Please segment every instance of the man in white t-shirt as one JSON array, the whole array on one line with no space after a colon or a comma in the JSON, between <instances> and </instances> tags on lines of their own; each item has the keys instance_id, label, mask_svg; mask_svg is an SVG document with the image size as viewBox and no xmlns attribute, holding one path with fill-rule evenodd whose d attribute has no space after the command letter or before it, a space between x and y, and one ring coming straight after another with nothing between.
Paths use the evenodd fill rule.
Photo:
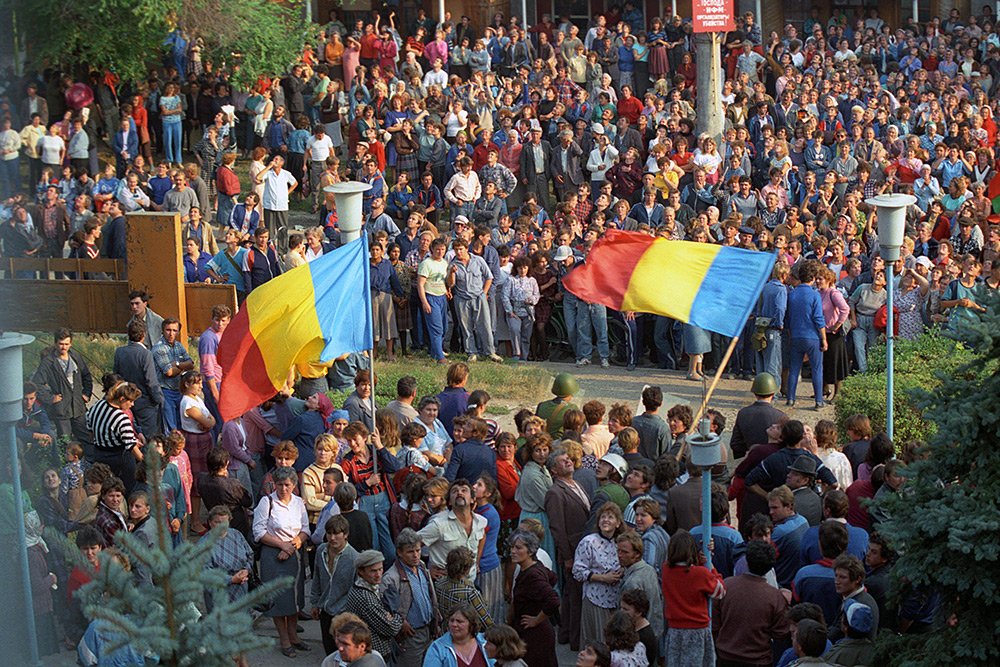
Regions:
<instances>
[{"instance_id":1,"label":"man in white t-shirt","mask_svg":"<svg viewBox=\"0 0 1000 667\"><path fill-rule=\"evenodd\" d=\"M326 167L326 160L333 149L332 139L326 133L324 124L315 124L314 133L306 142L305 147L304 161L309 174L309 180L313 194L314 207L313 212L317 212L322 192L318 186L320 178Z\"/></svg>"},{"instance_id":2,"label":"man in white t-shirt","mask_svg":"<svg viewBox=\"0 0 1000 667\"><path fill-rule=\"evenodd\" d=\"M278 233L288 226L289 195L298 186L298 182L290 172L283 170L284 158L279 155L273 158L267 170L257 175L254 179L256 185L264 184L262 204L264 211L264 223L265 227L275 239L279 240L279 245L287 245L287 237ZM280 253L286 252L287 248L279 248Z\"/></svg>"}]
</instances>

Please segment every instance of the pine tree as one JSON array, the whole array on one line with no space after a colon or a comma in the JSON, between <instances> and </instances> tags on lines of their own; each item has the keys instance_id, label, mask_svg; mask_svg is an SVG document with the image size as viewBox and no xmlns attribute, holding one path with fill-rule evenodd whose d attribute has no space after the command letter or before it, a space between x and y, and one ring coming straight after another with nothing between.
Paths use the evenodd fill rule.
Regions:
<instances>
[{"instance_id":1,"label":"pine tree","mask_svg":"<svg viewBox=\"0 0 1000 667\"><path fill-rule=\"evenodd\" d=\"M943 380L935 390L920 397L926 418L938 425L924 453L927 457L904 468L906 480L902 493L889 497L880 505L890 513L892 520L880 527L901 554L891 573L899 585L892 596L897 599L915 590L936 593L940 596L939 623L933 631L925 635L881 636L876 664L936 667L957 664L967 667L1000 665L1000 608L996 602L1000 589L1000 469L1000 346L1000 295L994 292L986 300L987 310L975 324L963 328L955 335L977 350L976 358Z\"/></svg>"},{"instance_id":2,"label":"pine tree","mask_svg":"<svg viewBox=\"0 0 1000 667\"><path fill-rule=\"evenodd\" d=\"M230 578L223 573L204 567L221 532L218 528L214 538L173 547L167 526L169 519L160 483L160 459L152 447L146 447L146 462L151 491L151 515L156 524L158 540L151 550L129 533L116 533L115 542L132 564L140 563L152 573L152 583L137 584L133 575L102 554L101 570L82 590L88 619L100 620L107 631L140 653L158 655L160 664L172 667L230 667L236 654L270 646L274 642L253 632L250 610L292 583L287 577L264 585L235 602L230 602L226 587ZM212 596L213 610L204 613L204 596L207 591ZM119 647L112 642L110 649Z\"/></svg>"}]
</instances>

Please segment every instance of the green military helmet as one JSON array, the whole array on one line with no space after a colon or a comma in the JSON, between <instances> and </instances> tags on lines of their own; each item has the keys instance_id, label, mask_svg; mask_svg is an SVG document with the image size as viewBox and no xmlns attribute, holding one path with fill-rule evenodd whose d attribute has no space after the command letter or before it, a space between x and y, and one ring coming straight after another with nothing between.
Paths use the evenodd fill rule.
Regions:
<instances>
[{"instance_id":1,"label":"green military helmet","mask_svg":"<svg viewBox=\"0 0 1000 667\"><path fill-rule=\"evenodd\" d=\"M562 398L575 395L579 390L579 385L575 378L570 374L565 372L557 375L554 380L552 388L552 393L557 397Z\"/></svg>"},{"instance_id":2,"label":"green military helmet","mask_svg":"<svg viewBox=\"0 0 1000 667\"><path fill-rule=\"evenodd\" d=\"M762 372L756 375L751 388L751 392L757 396L769 396L775 394L778 389L778 385L774 377L770 373Z\"/></svg>"}]
</instances>

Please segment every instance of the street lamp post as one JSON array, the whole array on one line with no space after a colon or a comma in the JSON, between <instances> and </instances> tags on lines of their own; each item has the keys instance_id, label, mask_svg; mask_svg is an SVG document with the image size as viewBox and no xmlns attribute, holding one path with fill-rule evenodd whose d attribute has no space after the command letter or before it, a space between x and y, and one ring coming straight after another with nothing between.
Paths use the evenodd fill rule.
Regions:
<instances>
[{"instance_id":1,"label":"street lamp post","mask_svg":"<svg viewBox=\"0 0 1000 667\"><path fill-rule=\"evenodd\" d=\"M341 245L345 245L360 237L364 226L363 205L363 193L371 189L371 184L355 181L345 181L326 186L323 191L334 195L337 214L337 224L340 231L340 239Z\"/></svg>"},{"instance_id":2,"label":"street lamp post","mask_svg":"<svg viewBox=\"0 0 1000 667\"><path fill-rule=\"evenodd\" d=\"M892 266L899 259L904 233L906 208L917 201L916 196L905 194L883 194L864 201L877 209L879 247L881 256L885 262L887 298L887 328L886 332L887 348L887 378L886 433L892 440L894 420L893 411L894 387L894 295Z\"/></svg>"},{"instance_id":3,"label":"street lamp post","mask_svg":"<svg viewBox=\"0 0 1000 667\"><path fill-rule=\"evenodd\" d=\"M712 536L711 529L711 471L713 466L721 461L721 438L710 430L711 421L706 417L699 422L698 433L687 436L687 442L690 447L690 464L702 468L702 543L703 553L711 566L711 553L709 545Z\"/></svg>"}]
</instances>

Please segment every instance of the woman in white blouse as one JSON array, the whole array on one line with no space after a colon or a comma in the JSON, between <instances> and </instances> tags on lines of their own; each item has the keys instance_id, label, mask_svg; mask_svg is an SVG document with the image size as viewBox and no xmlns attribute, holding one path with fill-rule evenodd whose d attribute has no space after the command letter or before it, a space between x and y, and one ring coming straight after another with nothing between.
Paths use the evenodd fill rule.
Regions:
<instances>
[{"instance_id":1,"label":"woman in white blouse","mask_svg":"<svg viewBox=\"0 0 1000 667\"><path fill-rule=\"evenodd\" d=\"M276 468L272 475L275 486L274 492L262 498L255 510L253 525L253 537L261 546L260 568L261 580L266 583L285 576L294 577L294 583L279 593L266 615L272 617L279 634L282 653L288 657L295 657L297 651L309 651L309 646L299 639L297 632L298 613L305 608L303 565L300 549L309 539L309 527L307 511L302 499L294 493L298 483L297 473L290 467Z\"/></svg>"},{"instance_id":2,"label":"woman in white blouse","mask_svg":"<svg viewBox=\"0 0 1000 667\"><path fill-rule=\"evenodd\" d=\"M581 645L594 641L602 641L605 623L618 606L620 594L620 583L623 573L618 557L615 539L624 525L622 509L615 502L606 502L599 510L595 532L583 538L576 549L572 574L577 581L583 582L583 597L580 638Z\"/></svg>"}]
</instances>

